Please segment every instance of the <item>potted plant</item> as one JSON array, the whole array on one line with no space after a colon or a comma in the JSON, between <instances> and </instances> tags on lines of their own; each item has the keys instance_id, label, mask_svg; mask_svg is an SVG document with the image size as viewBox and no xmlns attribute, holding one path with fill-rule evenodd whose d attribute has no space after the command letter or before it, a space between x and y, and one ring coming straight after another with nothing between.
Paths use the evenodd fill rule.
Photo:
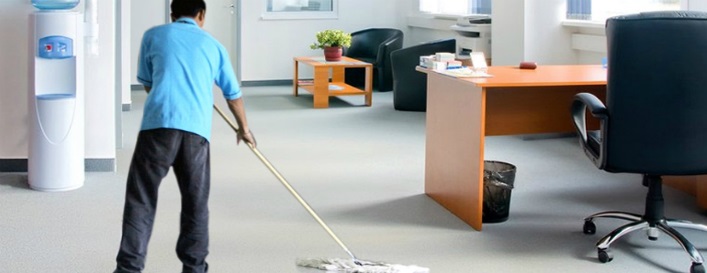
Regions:
<instances>
[{"instance_id":1,"label":"potted plant","mask_svg":"<svg viewBox=\"0 0 707 273\"><path fill-rule=\"evenodd\" d=\"M340 61L343 52L342 47L346 47L350 46L351 42L351 34L345 32L341 30L334 30L333 29L321 31L316 33L317 42L311 45L311 49L324 49L325 61Z\"/></svg>"}]
</instances>

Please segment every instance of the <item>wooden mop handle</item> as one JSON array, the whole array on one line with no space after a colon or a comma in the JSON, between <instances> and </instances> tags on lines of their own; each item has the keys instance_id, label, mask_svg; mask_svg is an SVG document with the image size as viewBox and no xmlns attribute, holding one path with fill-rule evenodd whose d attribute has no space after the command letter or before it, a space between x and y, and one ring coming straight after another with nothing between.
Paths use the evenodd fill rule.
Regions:
<instances>
[{"instance_id":1,"label":"wooden mop handle","mask_svg":"<svg viewBox=\"0 0 707 273\"><path fill-rule=\"evenodd\" d=\"M297 192L275 168L259 151L259 150L250 143L246 142L246 143L253 153L260 159L273 175L275 175L282 184L310 214L320 225L336 242L354 261L359 261L342 241L338 237ZM219 107L214 104L213 107L218 113L230 126L238 134L239 129L226 115Z\"/></svg>"}]
</instances>

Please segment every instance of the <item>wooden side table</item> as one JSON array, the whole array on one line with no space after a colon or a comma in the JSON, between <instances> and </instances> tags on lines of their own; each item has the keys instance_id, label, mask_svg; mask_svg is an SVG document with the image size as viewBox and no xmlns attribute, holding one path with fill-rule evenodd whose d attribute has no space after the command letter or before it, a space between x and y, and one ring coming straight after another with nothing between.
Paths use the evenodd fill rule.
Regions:
<instances>
[{"instance_id":1,"label":"wooden side table","mask_svg":"<svg viewBox=\"0 0 707 273\"><path fill-rule=\"evenodd\" d=\"M352 58L342 57L341 61L335 62L326 62L323 57L294 57L293 95L298 97L298 90L301 88L313 94L313 104L314 108L327 108L329 105L329 97L334 96L338 96L361 95L365 96L365 102L366 106L372 106L372 64L360 61ZM345 83L344 70L347 68L365 68L365 86L363 90L349 85ZM299 63L308 65L314 67L314 75L312 81L299 81Z\"/></svg>"}]
</instances>

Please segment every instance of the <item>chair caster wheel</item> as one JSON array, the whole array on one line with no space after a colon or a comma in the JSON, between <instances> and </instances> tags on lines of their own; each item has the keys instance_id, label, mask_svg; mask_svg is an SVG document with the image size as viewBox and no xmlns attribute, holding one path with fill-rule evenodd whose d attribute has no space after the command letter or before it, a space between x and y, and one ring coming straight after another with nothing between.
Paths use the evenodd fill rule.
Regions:
<instances>
[{"instance_id":1,"label":"chair caster wheel","mask_svg":"<svg viewBox=\"0 0 707 273\"><path fill-rule=\"evenodd\" d=\"M608 249L598 249L598 257L599 261L603 263L607 263L613 260L613 256L612 252Z\"/></svg>"},{"instance_id":2,"label":"chair caster wheel","mask_svg":"<svg viewBox=\"0 0 707 273\"><path fill-rule=\"evenodd\" d=\"M584 222L583 231L584 234L595 234L596 232L596 225L592 222L594 221L589 220Z\"/></svg>"},{"instance_id":3,"label":"chair caster wheel","mask_svg":"<svg viewBox=\"0 0 707 273\"><path fill-rule=\"evenodd\" d=\"M705 273L705 267L701 264L699 264L693 263L690 269L690 273Z\"/></svg>"},{"instance_id":4,"label":"chair caster wheel","mask_svg":"<svg viewBox=\"0 0 707 273\"><path fill-rule=\"evenodd\" d=\"M654 227L651 227L647 229L646 233L648 237L649 240L654 241L658 240L659 233L658 229Z\"/></svg>"}]
</instances>

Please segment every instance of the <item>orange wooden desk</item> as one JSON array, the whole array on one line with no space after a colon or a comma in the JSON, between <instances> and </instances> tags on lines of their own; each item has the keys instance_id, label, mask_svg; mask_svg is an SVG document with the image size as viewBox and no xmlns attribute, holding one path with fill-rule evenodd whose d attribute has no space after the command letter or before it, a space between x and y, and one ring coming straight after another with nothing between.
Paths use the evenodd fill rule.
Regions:
<instances>
[{"instance_id":1,"label":"orange wooden desk","mask_svg":"<svg viewBox=\"0 0 707 273\"><path fill-rule=\"evenodd\" d=\"M298 96L299 87L313 94L313 104L314 108L327 108L329 104L329 96L335 96L365 95L365 103L368 107L372 105L372 64L363 62L349 57L342 57L341 61L335 62L326 62L323 57L294 57L294 64L293 89L293 96ZM363 90L349 85L345 83L344 69L349 68L357 68L355 67L365 68L365 86ZM314 67L313 81L310 83L301 83L299 80L299 63L305 64ZM331 87L336 85L337 89L331 89ZM330 79L330 70L331 72L331 82Z\"/></svg>"},{"instance_id":2,"label":"orange wooden desk","mask_svg":"<svg viewBox=\"0 0 707 273\"><path fill-rule=\"evenodd\" d=\"M582 92L593 93L604 102L606 90L606 71L599 65L568 65L564 66L540 66L535 70L521 70L516 67L490 67L488 72L492 78L455 78L418 67L418 71L428 73L426 130L425 193L476 230L482 230L484 137L498 135L575 132L568 109L575 94ZM702 208L707 208L707 176L665 177L666 184L672 184L683 190L697 195L698 203ZM587 126L598 128L596 122ZM699 179L706 183L696 183Z\"/></svg>"},{"instance_id":3,"label":"orange wooden desk","mask_svg":"<svg viewBox=\"0 0 707 273\"><path fill-rule=\"evenodd\" d=\"M482 230L484 136L564 132L575 132L568 109L574 96L578 92L590 92L604 99L606 84L606 72L599 64L590 66L540 66L535 70L521 70L516 67L489 67L488 73L494 76L490 78L455 78L421 68L417 70L428 74L426 128L425 193L476 230Z\"/></svg>"}]
</instances>

